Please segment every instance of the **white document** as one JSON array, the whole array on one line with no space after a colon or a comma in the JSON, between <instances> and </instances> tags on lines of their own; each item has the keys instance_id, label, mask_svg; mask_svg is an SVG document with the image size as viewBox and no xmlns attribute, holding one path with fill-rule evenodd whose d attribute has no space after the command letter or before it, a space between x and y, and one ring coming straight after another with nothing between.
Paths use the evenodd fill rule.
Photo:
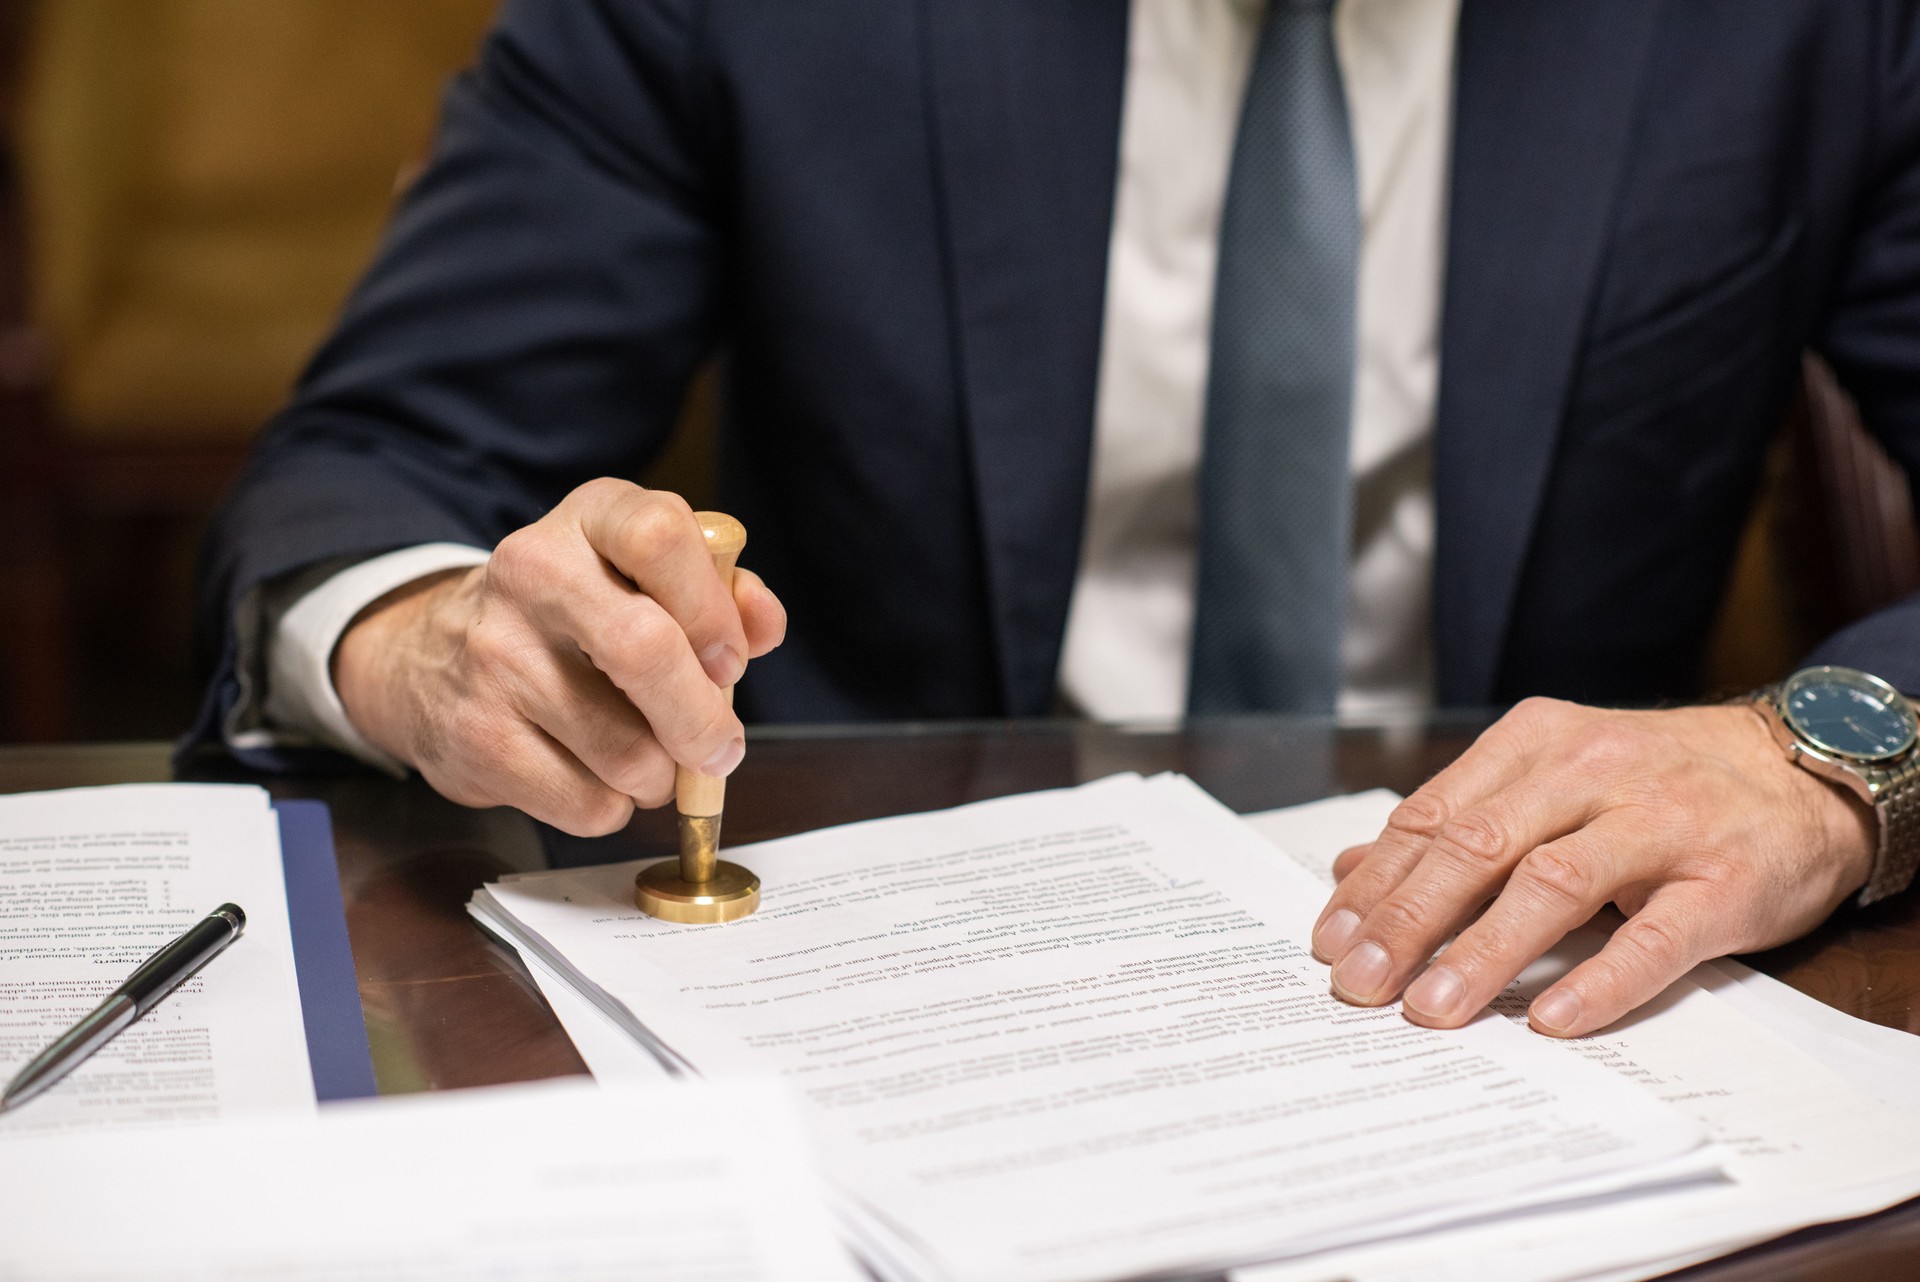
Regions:
<instances>
[{"instance_id":1,"label":"white document","mask_svg":"<svg viewBox=\"0 0 1920 1282\"><path fill-rule=\"evenodd\" d=\"M1852 1082L1896 1108L1920 1109L1920 1038L1902 1029L1891 1028L1855 1018L1733 959L1723 958L1698 966L1689 978Z\"/></svg>"},{"instance_id":2,"label":"white document","mask_svg":"<svg viewBox=\"0 0 1920 1282\"><path fill-rule=\"evenodd\" d=\"M1920 1070L1920 1037L1857 1019L1731 958L1719 958L1696 967L1687 977L1836 1073L1896 1108L1920 1107L1914 1074ZM1244 821L1327 887L1333 886L1332 864L1342 850L1377 837L1400 796L1382 788L1247 816ZM1590 935L1583 947L1592 947L1599 937Z\"/></svg>"},{"instance_id":3,"label":"white document","mask_svg":"<svg viewBox=\"0 0 1920 1282\"><path fill-rule=\"evenodd\" d=\"M27 1134L218 1119L247 1112L313 1112L315 1101L293 961L277 823L261 788L218 785L130 785L0 797L0 1077L8 1077L102 1000L152 953L225 901L240 904L248 919L242 936L148 1013L47 1092L0 1117L0 1141Z\"/></svg>"},{"instance_id":4,"label":"white document","mask_svg":"<svg viewBox=\"0 0 1920 1282\"><path fill-rule=\"evenodd\" d=\"M676 1072L559 975L536 951L514 947L518 955L596 1081L604 1085L653 1084L687 1080L685 1073ZM491 932L513 947L505 926L483 919Z\"/></svg>"},{"instance_id":5,"label":"white document","mask_svg":"<svg viewBox=\"0 0 1920 1282\"><path fill-rule=\"evenodd\" d=\"M652 1282L856 1282L861 1276L833 1236L786 1100L767 1085L599 1089L577 1082L437 1093L329 1106L317 1119L257 1119L183 1131L177 1127L16 1142L0 1164L0 1197L8 1228L0 1238L0 1276L27 1282L198 1282L209 1279L465 1282L469 1279L644 1278Z\"/></svg>"},{"instance_id":6,"label":"white document","mask_svg":"<svg viewBox=\"0 0 1920 1282\"><path fill-rule=\"evenodd\" d=\"M475 906L543 955L626 1029L713 1078L774 1072L793 1085L829 1177L892 1232L908 1271L965 1279L1086 1278L1272 1257L1529 1200L1635 1184L1652 1165L1695 1149L1701 1130L1630 1083L1493 1018L1444 1035L1335 1001L1302 942L1320 904L1320 888L1276 859L1236 818L1184 781L1128 779L820 832L729 852L762 876L762 911L725 927L672 927L632 908L633 864L513 877L478 894Z\"/></svg>"},{"instance_id":7,"label":"white document","mask_svg":"<svg viewBox=\"0 0 1920 1282\"><path fill-rule=\"evenodd\" d=\"M1700 966L1642 1012L1600 1035L1557 1045L1645 1086L1700 1121L1727 1150L1727 1184L1666 1190L1653 1197L1602 1199L1588 1206L1547 1210L1237 1273L1246 1282L1312 1282L1324 1278L1497 1281L1597 1277L1625 1279L1650 1276L1822 1221L1865 1214L1920 1193L1920 1118L1881 1100L1900 1061L1909 1083L1920 1079L1920 1039L1869 1027L1734 963ZM1250 817L1249 823L1325 884L1338 851L1376 837L1397 797L1374 791ZM1500 1005L1517 1021L1531 996L1603 942L1597 932L1582 932L1525 975ZM1869 1068L1861 1072L1862 1046L1873 1050Z\"/></svg>"}]
</instances>

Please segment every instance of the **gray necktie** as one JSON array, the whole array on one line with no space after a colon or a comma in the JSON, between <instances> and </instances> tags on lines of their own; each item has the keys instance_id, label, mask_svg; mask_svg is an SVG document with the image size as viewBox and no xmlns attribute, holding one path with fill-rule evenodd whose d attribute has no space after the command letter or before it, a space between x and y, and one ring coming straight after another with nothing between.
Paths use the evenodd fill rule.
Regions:
<instances>
[{"instance_id":1,"label":"gray necktie","mask_svg":"<svg viewBox=\"0 0 1920 1282\"><path fill-rule=\"evenodd\" d=\"M1199 497L1198 573L1189 708L1193 713L1334 709L1340 678L1339 650L1350 534L1349 440L1355 361L1355 299L1360 233L1356 179L1345 99L1332 36L1332 0L1272 0L1251 69L1222 215Z\"/></svg>"}]
</instances>

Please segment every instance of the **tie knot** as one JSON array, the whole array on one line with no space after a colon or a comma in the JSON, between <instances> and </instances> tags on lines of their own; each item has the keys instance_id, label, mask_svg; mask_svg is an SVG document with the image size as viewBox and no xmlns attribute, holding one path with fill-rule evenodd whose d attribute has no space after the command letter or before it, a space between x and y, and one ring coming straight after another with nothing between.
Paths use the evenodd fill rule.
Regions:
<instances>
[{"instance_id":1,"label":"tie knot","mask_svg":"<svg viewBox=\"0 0 1920 1282\"><path fill-rule=\"evenodd\" d=\"M1284 10L1328 12L1334 5L1337 0L1270 0L1274 8Z\"/></svg>"}]
</instances>

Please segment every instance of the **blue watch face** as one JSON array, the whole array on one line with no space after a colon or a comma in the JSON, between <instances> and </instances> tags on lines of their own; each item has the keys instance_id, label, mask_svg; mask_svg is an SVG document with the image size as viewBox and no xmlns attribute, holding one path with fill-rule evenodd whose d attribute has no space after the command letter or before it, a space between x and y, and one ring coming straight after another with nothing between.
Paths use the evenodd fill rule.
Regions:
<instances>
[{"instance_id":1,"label":"blue watch face","mask_svg":"<svg viewBox=\"0 0 1920 1282\"><path fill-rule=\"evenodd\" d=\"M1889 759L1906 751L1916 743L1916 717L1904 698L1878 679L1846 668L1808 669L1791 677L1781 692L1781 706L1789 725L1803 738L1816 747L1853 760L1869 761Z\"/></svg>"}]
</instances>

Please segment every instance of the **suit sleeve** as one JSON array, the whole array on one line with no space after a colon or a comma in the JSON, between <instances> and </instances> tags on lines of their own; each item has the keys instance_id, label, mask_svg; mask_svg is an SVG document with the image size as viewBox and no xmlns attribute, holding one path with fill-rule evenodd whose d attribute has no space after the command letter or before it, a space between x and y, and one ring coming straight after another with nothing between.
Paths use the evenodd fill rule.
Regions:
<instances>
[{"instance_id":1,"label":"suit sleeve","mask_svg":"<svg viewBox=\"0 0 1920 1282\"><path fill-rule=\"evenodd\" d=\"M1857 225L1840 265L1830 307L1817 343L1861 408L1863 419L1913 481L1920 473L1920 6L1909 0L1883 0L1878 6L1878 101ZM1920 594L1862 619L1819 644L1807 662L1839 664L1873 672L1906 692L1920 695Z\"/></svg>"},{"instance_id":2,"label":"suit sleeve","mask_svg":"<svg viewBox=\"0 0 1920 1282\"><path fill-rule=\"evenodd\" d=\"M247 469L216 521L203 556L197 602L200 656L213 675L200 720L182 750L216 743L237 697L235 613L259 585L317 562L362 558L413 544L447 542L486 547L545 512L574 485L597 475L633 475L669 432L691 371L716 344L720 328L716 154L695 16L663 0L511 0L472 68L449 87L432 159L401 202L377 257L283 411L261 435Z\"/></svg>"}]
</instances>

